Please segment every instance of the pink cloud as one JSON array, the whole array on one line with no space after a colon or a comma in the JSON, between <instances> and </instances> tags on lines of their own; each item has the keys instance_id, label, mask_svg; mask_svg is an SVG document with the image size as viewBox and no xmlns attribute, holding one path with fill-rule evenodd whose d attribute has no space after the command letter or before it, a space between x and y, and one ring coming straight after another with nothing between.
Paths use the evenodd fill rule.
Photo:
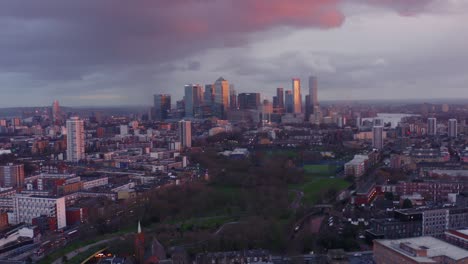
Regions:
<instances>
[{"instance_id":1,"label":"pink cloud","mask_svg":"<svg viewBox=\"0 0 468 264\"><path fill-rule=\"evenodd\" d=\"M43 65L50 61L54 61L58 71L63 72L64 68L59 65L68 65L73 59L73 67L80 68L79 71L86 71L93 67L105 66L111 64L127 65L153 63L164 63L183 58L207 49L241 45L248 41L248 35L282 26L294 28L312 28L327 29L339 27L345 22L345 16L341 9L343 3L360 3L394 9L401 14L408 15L424 11L433 0L148 0L134 1L112 0L84 0L69 2L61 0L42 0L25 4L21 1L0 1L0 18L8 18L8 21L21 21L17 24L25 28L13 27L6 29L14 32L15 38L3 38L5 50L15 50L18 54L10 54L16 66L29 68L35 58L40 70L49 68ZM36 28L28 34L20 33L31 28ZM76 69L64 69L73 73ZM43 60L44 55L51 59Z\"/></svg>"}]
</instances>

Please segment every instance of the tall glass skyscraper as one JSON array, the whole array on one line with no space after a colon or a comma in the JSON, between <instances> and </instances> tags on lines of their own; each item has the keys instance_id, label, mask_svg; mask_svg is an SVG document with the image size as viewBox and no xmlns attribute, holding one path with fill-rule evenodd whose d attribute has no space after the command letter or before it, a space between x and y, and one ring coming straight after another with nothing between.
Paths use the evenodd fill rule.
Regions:
<instances>
[{"instance_id":1,"label":"tall glass skyscraper","mask_svg":"<svg viewBox=\"0 0 468 264\"><path fill-rule=\"evenodd\" d=\"M154 95L154 106L152 114L152 119L161 121L167 119L169 115L169 113L171 109L171 96L167 94L158 94Z\"/></svg>"},{"instance_id":2,"label":"tall glass skyscraper","mask_svg":"<svg viewBox=\"0 0 468 264\"><path fill-rule=\"evenodd\" d=\"M185 104L185 116L188 117L195 117L195 111L202 105L203 99L203 93L202 88L200 85L196 84L187 84L189 85L185 85L185 94L184 98Z\"/></svg>"},{"instance_id":3,"label":"tall glass skyscraper","mask_svg":"<svg viewBox=\"0 0 468 264\"><path fill-rule=\"evenodd\" d=\"M293 78L292 80L292 84L293 102L293 112L296 113L301 113L302 111L302 101L301 90L300 79L298 78Z\"/></svg>"},{"instance_id":4,"label":"tall glass skyscraper","mask_svg":"<svg viewBox=\"0 0 468 264\"><path fill-rule=\"evenodd\" d=\"M285 93L285 107L286 113L294 113L294 101L293 92L291 90L287 90Z\"/></svg>"},{"instance_id":5,"label":"tall glass skyscraper","mask_svg":"<svg viewBox=\"0 0 468 264\"><path fill-rule=\"evenodd\" d=\"M226 81L223 77L219 77L216 81L214 85L215 87L215 108L214 115L218 117L218 118L225 119L227 114L227 112L229 105L229 84L227 80Z\"/></svg>"}]
</instances>

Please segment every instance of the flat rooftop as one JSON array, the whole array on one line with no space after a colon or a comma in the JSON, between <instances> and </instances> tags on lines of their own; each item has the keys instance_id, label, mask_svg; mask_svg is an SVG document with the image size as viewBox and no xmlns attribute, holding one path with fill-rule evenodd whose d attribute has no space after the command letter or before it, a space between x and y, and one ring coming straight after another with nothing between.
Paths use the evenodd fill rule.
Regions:
<instances>
[{"instance_id":1,"label":"flat rooftop","mask_svg":"<svg viewBox=\"0 0 468 264\"><path fill-rule=\"evenodd\" d=\"M392 250L401 254L418 262L429 263L438 263L431 258L441 256L445 256L457 261L464 259L468 259L468 251L450 244L441 240L432 237L426 236L421 237L411 238L404 239L392 240L376 240L376 242ZM404 246L414 250L427 250L427 256L419 256L409 251L402 248L401 245L405 245Z\"/></svg>"}]
</instances>

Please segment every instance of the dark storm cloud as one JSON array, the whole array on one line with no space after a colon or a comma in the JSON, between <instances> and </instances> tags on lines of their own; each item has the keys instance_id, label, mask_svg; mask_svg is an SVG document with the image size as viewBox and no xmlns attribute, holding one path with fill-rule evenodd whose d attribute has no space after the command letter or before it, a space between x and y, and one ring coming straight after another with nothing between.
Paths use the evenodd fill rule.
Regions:
<instances>
[{"instance_id":1,"label":"dark storm cloud","mask_svg":"<svg viewBox=\"0 0 468 264\"><path fill-rule=\"evenodd\" d=\"M97 67L109 65L125 65L155 63L161 63L184 57L198 51L214 47L222 47L236 45L243 42L241 34L267 29L277 25L286 25L302 27L321 27L326 28L339 26L344 18L338 9L336 0L322 0L313 2L302 0L285 1L279 0L270 1L260 0L254 2L245 0L229 1L139 1L82 0L69 2L48 0L27 2L9 0L0 2L0 22L4 30L0 43L0 51L5 58L0 66L5 70L30 72L32 67L37 66L40 74L48 72L42 72L42 67L50 67L51 75L56 70L58 75L68 77L72 75L68 67L74 67L77 77L86 72L92 72Z\"/></svg>"},{"instance_id":2,"label":"dark storm cloud","mask_svg":"<svg viewBox=\"0 0 468 264\"><path fill-rule=\"evenodd\" d=\"M343 3L353 3L390 9L406 16L426 11L433 1L429 0L282 0L226 0L222 1L206 0L152 0L132 1L110 0L85 0L73 1L51 0L32 1L2 0L0 4L0 70L5 76L0 75L0 89L7 90L12 94L19 89L27 91L34 87L35 92L51 96L97 91L126 94L126 90L154 91L155 83L165 81L166 75L174 71L185 72L200 72L206 64L188 57L213 48L221 49L246 45L252 33L263 32L283 25L291 29L302 28L330 29L339 27L345 22L345 16L342 12ZM262 67L253 65L247 59L236 73L242 75L252 71L262 72ZM323 61L312 67L326 67ZM18 81L18 76L29 81ZM270 76L273 80L276 75Z\"/></svg>"}]
</instances>

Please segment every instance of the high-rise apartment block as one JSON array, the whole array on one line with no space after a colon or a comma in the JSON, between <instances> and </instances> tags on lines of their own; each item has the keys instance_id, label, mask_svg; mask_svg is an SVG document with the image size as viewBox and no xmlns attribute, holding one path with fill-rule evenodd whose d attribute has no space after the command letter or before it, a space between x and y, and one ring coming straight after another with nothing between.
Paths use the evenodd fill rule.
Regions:
<instances>
[{"instance_id":1,"label":"high-rise apartment block","mask_svg":"<svg viewBox=\"0 0 468 264\"><path fill-rule=\"evenodd\" d=\"M191 122L189 121L183 120L179 122L179 137L181 144L183 148L190 148L192 145L192 139Z\"/></svg>"},{"instance_id":2,"label":"high-rise apartment block","mask_svg":"<svg viewBox=\"0 0 468 264\"><path fill-rule=\"evenodd\" d=\"M66 124L67 132L67 161L73 162L77 162L85 158L85 139L84 122L77 117L71 117L71 119L67 120Z\"/></svg>"},{"instance_id":3,"label":"high-rise apartment block","mask_svg":"<svg viewBox=\"0 0 468 264\"><path fill-rule=\"evenodd\" d=\"M373 129L373 137L372 144L374 148L378 149L382 149L383 147L383 126L374 126Z\"/></svg>"},{"instance_id":4,"label":"high-rise apartment block","mask_svg":"<svg viewBox=\"0 0 468 264\"><path fill-rule=\"evenodd\" d=\"M449 119L448 122L448 136L452 138L456 138L457 136L457 128L458 122L457 124L457 119Z\"/></svg>"},{"instance_id":5,"label":"high-rise apartment block","mask_svg":"<svg viewBox=\"0 0 468 264\"><path fill-rule=\"evenodd\" d=\"M427 127L427 134L431 136L433 136L437 135L437 122L436 118L428 118Z\"/></svg>"},{"instance_id":6,"label":"high-rise apartment block","mask_svg":"<svg viewBox=\"0 0 468 264\"><path fill-rule=\"evenodd\" d=\"M13 188L22 187L24 184L24 165L22 164L6 164L8 165L0 166L0 187L4 188L13 187Z\"/></svg>"}]
</instances>

